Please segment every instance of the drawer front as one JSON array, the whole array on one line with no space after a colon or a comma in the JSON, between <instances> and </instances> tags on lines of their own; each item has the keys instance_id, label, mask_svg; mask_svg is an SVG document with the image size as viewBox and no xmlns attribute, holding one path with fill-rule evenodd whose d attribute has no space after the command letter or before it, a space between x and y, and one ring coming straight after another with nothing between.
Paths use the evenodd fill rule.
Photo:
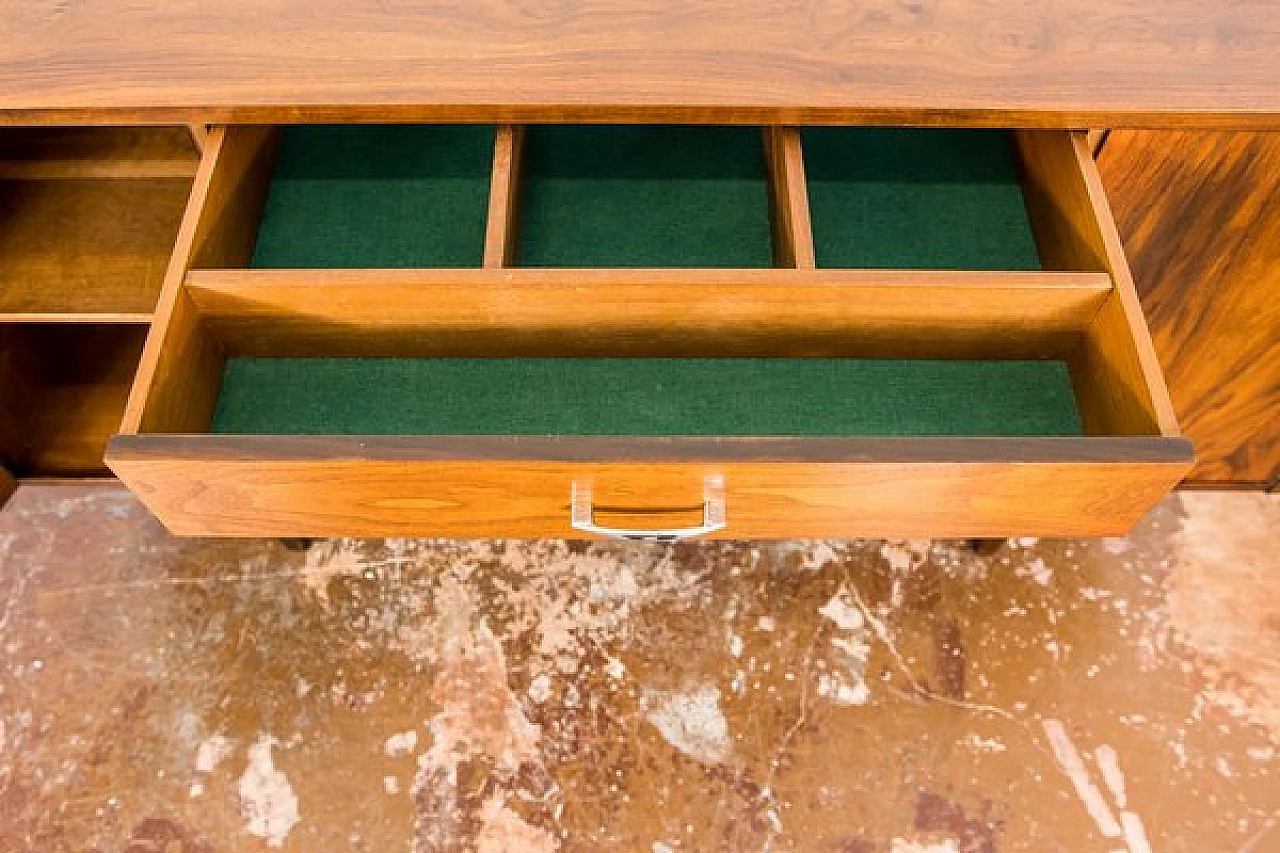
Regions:
<instances>
[{"instance_id":1,"label":"drawer front","mask_svg":"<svg viewBox=\"0 0 1280 853\"><path fill-rule=\"evenodd\" d=\"M1034 440L1029 441L924 439L730 441L607 439L554 440L353 438L200 438L116 437L111 450L112 467L166 525L178 534L225 536L311 536L582 537L570 522L574 490L590 492L595 523L620 530L693 527L702 522L709 484L723 483L724 527L707 535L717 538L857 537L969 537L1121 535L1183 474L1188 448L1183 441L1158 439Z\"/></svg>"},{"instance_id":2,"label":"drawer front","mask_svg":"<svg viewBox=\"0 0 1280 853\"><path fill-rule=\"evenodd\" d=\"M753 218L751 242L704 251L685 235L670 252L633 244L616 198L586 197L577 171L603 166L556 160L555 144L583 144L571 133L469 135L494 146L487 222L476 216L475 151L456 167L470 176L462 194L436 189L457 216L422 213L423 227L449 219L449 253L429 262L475 264L474 269L370 269L348 264L398 259L401 243L368 245L381 231L364 222L351 245L329 245L332 209L299 199L315 182L290 182L290 147L318 139L260 128L217 128L212 134L122 431L108 449L108 464L173 532L223 536L475 536L562 537L705 529L710 537L759 538L883 536L964 537L1111 535L1123 533L1183 475L1193 454L1177 433L1106 204L1081 134L1030 132L1009 135L1013 160L961 171L961 186L920 190L918 163L902 174L903 209L928 219L939 204L987 204L979 231L1018 236L1016 246L965 244L975 233L960 207L928 223L928 268L823 268L827 264L910 263L906 248L884 252L878 242L916 237L912 222L890 217L854 248L840 212L873 215L880 196L861 185L868 175L841 166L842 140L815 136L818 195L805 191L803 134L782 128L766 133L764 177L732 164L726 189L699 177L680 192L715 193L772 206ZM671 359L734 358L887 362L1054 362L1069 401L1068 417L1007 428L978 419L959 429L862 418L861 394L892 399L902 386L863 381L818 418L824 395L787 379L750 377L750 394L679 384L678 402L705 398L706 424L681 413L649 431L643 413L663 404L664 376L632 395L631 411L607 411L616 383L564 380L582 374L541 368L469 385L438 376L495 376L465 359L636 359L647 364L612 375L629 379ZM369 394L358 361L452 360L447 369L372 371L409 381L400 394ZM694 258L703 268L521 268L522 257L567 263L583 258L664 263ZM920 401L941 411L958 402L972 412L1009 394L977 383ZM950 142L953 157L1002 150L985 137ZM249 386L272 418L233 417ZM524 374L565 396L545 405L519 383ZM737 201L699 234L727 234ZM878 157L892 155L904 137L866 140ZM554 207L565 198L602 219L584 221ZM647 174L629 174L645 199L661 199ZM654 209L644 227L661 234L671 212ZM455 136L411 135L413 152ZM523 196L521 151L529 146L531 179ZM380 150L342 132L344 150ZM360 409L407 409L391 418L364 417ZM296 269L321 257L346 268ZM783 396L752 408L761 387ZM507 398L521 409L508 423L501 406ZM432 170L410 157L418 178ZM1023 384L1033 406L1040 386ZM361 198L361 186L335 189Z\"/></svg>"}]
</instances>

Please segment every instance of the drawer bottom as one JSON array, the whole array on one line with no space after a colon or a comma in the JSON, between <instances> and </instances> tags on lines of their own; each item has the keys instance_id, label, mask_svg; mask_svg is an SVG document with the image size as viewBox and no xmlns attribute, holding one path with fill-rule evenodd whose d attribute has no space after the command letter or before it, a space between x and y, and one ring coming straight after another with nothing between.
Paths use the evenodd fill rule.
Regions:
<instances>
[{"instance_id":1,"label":"drawer bottom","mask_svg":"<svg viewBox=\"0 0 1280 853\"><path fill-rule=\"evenodd\" d=\"M220 434L331 435L914 435L1062 436L1083 434L1067 363L1054 360L773 359L465 358L234 358L227 360L211 432Z\"/></svg>"}]
</instances>

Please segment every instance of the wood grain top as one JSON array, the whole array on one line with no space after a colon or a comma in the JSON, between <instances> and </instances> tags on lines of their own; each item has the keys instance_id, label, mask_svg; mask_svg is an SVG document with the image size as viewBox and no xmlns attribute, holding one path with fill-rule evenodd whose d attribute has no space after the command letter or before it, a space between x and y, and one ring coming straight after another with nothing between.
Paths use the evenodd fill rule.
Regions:
<instances>
[{"instance_id":1,"label":"wood grain top","mask_svg":"<svg viewBox=\"0 0 1280 853\"><path fill-rule=\"evenodd\" d=\"M1280 18L1274 0L673 0L224 0L163 0L0 0L0 123L112 121L321 121L325 120L835 122L1082 127L1095 125L1280 127Z\"/></svg>"}]
</instances>

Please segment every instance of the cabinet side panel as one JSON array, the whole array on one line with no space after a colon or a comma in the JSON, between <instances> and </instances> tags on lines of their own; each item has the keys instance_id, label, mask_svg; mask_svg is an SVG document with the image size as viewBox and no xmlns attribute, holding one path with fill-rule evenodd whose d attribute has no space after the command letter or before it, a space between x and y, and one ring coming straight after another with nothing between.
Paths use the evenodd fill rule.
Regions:
<instances>
[{"instance_id":1,"label":"cabinet side panel","mask_svg":"<svg viewBox=\"0 0 1280 853\"><path fill-rule=\"evenodd\" d=\"M1252 484L1261 489L1280 475L1280 134L1128 131L1112 131L1098 161L1182 430L1195 442L1199 461L1188 481L1207 484Z\"/></svg>"}]
</instances>

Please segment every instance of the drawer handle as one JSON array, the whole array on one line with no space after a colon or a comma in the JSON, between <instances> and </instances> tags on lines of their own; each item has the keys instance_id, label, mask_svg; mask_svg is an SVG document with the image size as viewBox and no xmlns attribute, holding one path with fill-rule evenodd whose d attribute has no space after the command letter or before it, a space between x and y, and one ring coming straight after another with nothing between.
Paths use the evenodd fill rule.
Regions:
<instances>
[{"instance_id":1,"label":"drawer handle","mask_svg":"<svg viewBox=\"0 0 1280 853\"><path fill-rule=\"evenodd\" d=\"M708 477L704 483L703 519L701 524L689 527L648 529L642 528L620 528L595 524L591 484L573 481L571 491L571 524L574 529L582 532L620 540L659 542L675 542L712 533L726 528L724 485L722 477Z\"/></svg>"}]
</instances>

